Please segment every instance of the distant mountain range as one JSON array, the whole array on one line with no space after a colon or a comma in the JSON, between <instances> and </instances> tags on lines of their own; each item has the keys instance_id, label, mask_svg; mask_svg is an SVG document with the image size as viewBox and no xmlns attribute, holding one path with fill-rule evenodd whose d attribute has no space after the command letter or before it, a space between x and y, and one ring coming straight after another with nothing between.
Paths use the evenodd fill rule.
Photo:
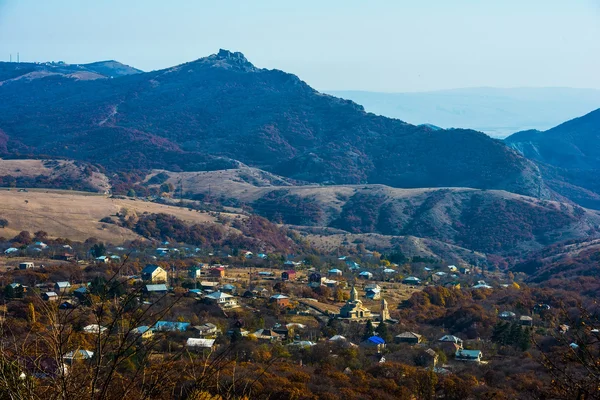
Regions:
<instances>
[{"instance_id":1,"label":"distant mountain range","mask_svg":"<svg viewBox=\"0 0 600 400\"><path fill-rule=\"evenodd\" d=\"M499 189L539 197L549 197L537 166L501 142L479 132L461 129L441 130L427 126L418 126L365 112L363 107L353 102L317 92L295 76L281 71L255 68L242 54L221 50L216 54L165 70L141 73L115 63L89 64L83 66L43 65L0 64L0 98L0 155L50 155L91 162L113 171L158 168L174 171L214 170L237 166L238 161L289 178L316 183L337 184L379 183L397 187L471 187L485 189ZM122 75L112 79L84 79L81 74L114 75L113 71Z\"/></svg>"},{"instance_id":2,"label":"distant mountain range","mask_svg":"<svg viewBox=\"0 0 600 400\"><path fill-rule=\"evenodd\" d=\"M546 182L554 191L584 206L593 208L600 209L600 108L584 116L571 120L544 132L533 130L518 132L512 135L505 140L507 144L538 164Z\"/></svg>"},{"instance_id":3,"label":"distant mountain range","mask_svg":"<svg viewBox=\"0 0 600 400\"><path fill-rule=\"evenodd\" d=\"M484 132L494 137L505 137L515 132L530 129L546 130L563 122L580 116L600 107L600 90L588 89L561 88L466 88L440 91L405 93L387 93L352 91L327 91L331 94L354 101L364 106L366 110L376 114L399 119L415 124L423 124L427 123L444 128L459 127L472 129Z\"/></svg>"},{"instance_id":4,"label":"distant mountain range","mask_svg":"<svg viewBox=\"0 0 600 400\"><path fill-rule=\"evenodd\" d=\"M142 71L115 61L111 60L78 65L68 64L61 62L33 63L12 63L0 62L0 86L9 83L7 82L21 81L25 82L48 77L61 77L78 80L90 80L112 78L136 74Z\"/></svg>"}]
</instances>

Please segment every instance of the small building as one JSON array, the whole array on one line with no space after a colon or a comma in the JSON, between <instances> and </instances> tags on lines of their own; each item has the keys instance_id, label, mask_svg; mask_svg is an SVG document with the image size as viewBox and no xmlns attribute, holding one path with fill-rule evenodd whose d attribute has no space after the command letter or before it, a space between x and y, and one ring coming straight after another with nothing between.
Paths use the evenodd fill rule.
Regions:
<instances>
[{"instance_id":1,"label":"small building","mask_svg":"<svg viewBox=\"0 0 600 400\"><path fill-rule=\"evenodd\" d=\"M367 279L368 280L373 278L373 274L371 272L367 271L363 271L359 273L359 278L363 279Z\"/></svg>"},{"instance_id":2,"label":"small building","mask_svg":"<svg viewBox=\"0 0 600 400\"><path fill-rule=\"evenodd\" d=\"M499 314L499 318L505 320L512 320L516 318L516 314L514 312L508 311L504 311Z\"/></svg>"},{"instance_id":3,"label":"small building","mask_svg":"<svg viewBox=\"0 0 600 400\"><path fill-rule=\"evenodd\" d=\"M410 277L408 277L403 280L402 283L409 285L419 285L421 281L419 278L412 276Z\"/></svg>"},{"instance_id":4,"label":"small building","mask_svg":"<svg viewBox=\"0 0 600 400\"><path fill-rule=\"evenodd\" d=\"M484 280L479 280L476 285L473 286L473 289L492 289L492 286L488 285Z\"/></svg>"},{"instance_id":5,"label":"small building","mask_svg":"<svg viewBox=\"0 0 600 400\"><path fill-rule=\"evenodd\" d=\"M152 264L148 264L142 271L142 279L147 282L156 283L167 282L167 272L161 267L157 265Z\"/></svg>"},{"instance_id":6,"label":"small building","mask_svg":"<svg viewBox=\"0 0 600 400\"><path fill-rule=\"evenodd\" d=\"M22 270L31 269L35 268L35 266L33 262L23 262L19 264L19 269Z\"/></svg>"},{"instance_id":7,"label":"small building","mask_svg":"<svg viewBox=\"0 0 600 400\"><path fill-rule=\"evenodd\" d=\"M206 303L211 304L217 305L223 308L231 308L238 307L238 304L235 298L231 295L223 292L218 291L205 296L204 299Z\"/></svg>"},{"instance_id":8,"label":"small building","mask_svg":"<svg viewBox=\"0 0 600 400\"><path fill-rule=\"evenodd\" d=\"M105 327L101 326L97 324L92 324L86 326L82 329L84 333L93 334L98 334L103 333L108 329Z\"/></svg>"},{"instance_id":9,"label":"small building","mask_svg":"<svg viewBox=\"0 0 600 400\"><path fill-rule=\"evenodd\" d=\"M168 289L165 283L161 284L151 284L145 285L144 290L147 294L164 294L168 292Z\"/></svg>"},{"instance_id":10,"label":"small building","mask_svg":"<svg viewBox=\"0 0 600 400\"><path fill-rule=\"evenodd\" d=\"M283 336L270 329L259 329L252 334L259 340L273 341L277 341L282 340Z\"/></svg>"},{"instance_id":11,"label":"small building","mask_svg":"<svg viewBox=\"0 0 600 400\"><path fill-rule=\"evenodd\" d=\"M225 268L223 267L216 267L211 269L210 270L210 275L214 276L215 277L221 278L225 277Z\"/></svg>"},{"instance_id":12,"label":"small building","mask_svg":"<svg viewBox=\"0 0 600 400\"><path fill-rule=\"evenodd\" d=\"M285 281L292 281L296 279L296 271L294 270L290 270L282 272L281 277L282 280Z\"/></svg>"},{"instance_id":13,"label":"small building","mask_svg":"<svg viewBox=\"0 0 600 400\"><path fill-rule=\"evenodd\" d=\"M371 337L360 343L361 347L373 348L377 349L378 352L381 352L385 347L385 340L382 338L378 336L371 336Z\"/></svg>"},{"instance_id":14,"label":"small building","mask_svg":"<svg viewBox=\"0 0 600 400\"><path fill-rule=\"evenodd\" d=\"M422 335L412 332L405 332L395 336L394 341L394 342L398 344L401 343L416 344L421 343L423 338Z\"/></svg>"},{"instance_id":15,"label":"small building","mask_svg":"<svg viewBox=\"0 0 600 400\"><path fill-rule=\"evenodd\" d=\"M87 350L81 349L77 349L79 350L71 351L63 355L63 360L69 364L71 364L76 361L84 361L89 360L93 357L94 353L94 352Z\"/></svg>"},{"instance_id":16,"label":"small building","mask_svg":"<svg viewBox=\"0 0 600 400\"><path fill-rule=\"evenodd\" d=\"M471 274L471 269L466 267L461 267L459 270L461 274L467 275Z\"/></svg>"},{"instance_id":17,"label":"small building","mask_svg":"<svg viewBox=\"0 0 600 400\"><path fill-rule=\"evenodd\" d=\"M232 294L236 292L237 290L236 286L232 284L226 284L221 287L221 291L227 293Z\"/></svg>"},{"instance_id":18,"label":"small building","mask_svg":"<svg viewBox=\"0 0 600 400\"><path fill-rule=\"evenodd\" d=\"M214 348L215 346L215 339L197 338L188 338L186 343L186 347L191 350L209 350Z\"/></svg>"},{"instance_id":19,"label":"small building","mask_svg":"<svg viewBox=\"0 0 600 400\"><path fill-rule=\"evenodd\" d=\"M212 291L210 290L214 291L218 288L219 284L218 282L206 281L202 281L200 282L200 286L203 290Z\"/></svg>"},{"instance_id":20,"label":"small building","mask_svg":"<svg viewBox=\"0 0 600 400\"><path fill-rule=\"evenodd\" d=\"M53 291L44 293L41 295L43 300L48 301L56 301L58 298L58 294L55 292L51 292Z\"/></svg>"},{"instance_id":21,"label":"small building","mask_svg":"<svg viewBox=\"0 0 600 400\"><path fill-rule=\"evenodd\" d=\"M153 331L150 327L146 326L140 326L134 329L130 332L133 334L139 339L145 340L151 338L153 335Z\"/></svg>"},{"instance_id":22,"label":"small building","mask_svg":"<svg viewBox=\"0 0 600 400\"><path fill-rule=\"evenodd\" d=\"M71 253L66 252L64 253L58 254L53 257L55 260L66 261L73 261L76 259L75 255Z\"/></svg>"},{"instance_id":23,"label":"small building","mask_svg":"<svg viewBox=\"0 0 600 400\"><path fill-rule=\"evenodd\" d=\"M289 297L281 294L276 294L272 296L271 295L269 302L271 303L275 303L281 307L286 307L290 305L290 301Z\"/></svg>"},{"instance_id":24,"label":"small building","mask_svg":"<svg viewBox=\"0 0 600 400\"><path fill-rule=\"evenodd\" d=\"M463 342L463 340L453 335L445 335L439 339L438 338L438 342L445 342L454 343L458 344L462 346Z\"/></svg>"},{"instance_id":25,"label":"small building","mask_svg":"<svg viewBox=\"0 0 600 400\"><path fill-rule=\"evenodd\" d=\"M447 267L449 271L453 272L457 272L458 270L458 268L454 265L450 265Z\"/></svg>"},{"instance_id":26,"label":"small building","mask_svg":"<svg viewBox=\"0 0 600 400\"><path fill-rule=\"evenodd\" d=\"M479 350L470 350L460 349L456 351L455 355L455 359L458 361L462 361L477 362L477 363L481 362L482 356L482 352Z\"/></svg>"},{"instance_id":27,"label":"small building","mask_svg":"<svg viewBox=\"0 0 600 400\"><path fill-rule=\"evenodd\" d=\"M529 316L521 316L519 321L521 326L533 326L533 318Z\"/></svg>"},{"instance_id":28,"label":"small building","mask_svg":"<svg viewBox=\"0 0 600 400\"><path fill-rule=\"evenodd\" d=\"M98 256L100 257L96 257L95 260L98 263L108 263L110 262L110 258L107 256Z\"/></svg>"},{"instance_id":29,"label":"small building","mask_svg":"<svg viewBox=\"0 0 600 400\"><path fill-rule=\"evenodd\" d=\"M188 277L191 279L197 279L201 277L201 272L202 268L199 266L193 266L188 269Z\"/></svg>"},{"instance_id":30,"label":"small building","mask_svg":"<svg viewBox=\"0 0 600 400\"><path fill-rule=\"evenodd\" d=\"M335 268L330 270L329 269L328 274L330 276L341 276L343 272L339 269Z\"/></svg>"},{"instance_id":31,"label":"small building","mask_svg":"<svg viewBox=\"0 0 600 400\"><path fill-rule=\"evenodd\" d=\"M377 300L381 298L381 289L379 285L375 284L373 285L366 285L365 288L365 297L368 299L373 300Z\"/></svg>"},{"instance_id":32,"label":"small building","mask_svg":"<svg viewBox=\"0 0 600 400\"><path fill-rule=\"evenodd\" d=\"M157 321L153 327L155 332L185 332L191 324L187 322L181 322L161 321Z\"/></svg>"},{"instance_id":33,"label":"small building","mask_svg":"<svg viewBox=\"0 0 600 400\"><path fill-rule=\"evenodd\" d=\"M56 282L54 286L55 291L59 293L66 292L69 288L70 290L71 286L70 282L64 281L60 281L62 282Z\"/></svg>"},{"instance_id":34,"label":"small building","mask_svg":"<svg viewBox=\"0 0 600 400\"><path fill-rule=\"evenodd\" d=\"M192 327L192 331L202 337L212 336L216 336L220 331L218 327L214 324L210 323L205 323L205 324Z\"/></svg>"}]
</instances>

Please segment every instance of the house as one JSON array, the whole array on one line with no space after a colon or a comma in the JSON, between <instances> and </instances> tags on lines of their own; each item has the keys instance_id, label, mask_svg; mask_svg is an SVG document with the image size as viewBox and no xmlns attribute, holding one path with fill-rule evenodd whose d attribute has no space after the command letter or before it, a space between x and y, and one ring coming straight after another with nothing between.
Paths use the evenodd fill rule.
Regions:
<instances>
[{"instance_id":1,"label":"house","mask_svg":"<svg viewBox=\"0 0 600 400\"><path fill-rule=\"evenodd\" d=\"M449 271L453 272L457 272L458 270L458 268L454 265L450 265L447 267Z\"/></svg>"},{"instance_id":2,"label":"house","mask_svg":"<svg viewBox=\"0 0 600 400\"><path fill-rule=\"evenodd\" d=\"M142 271L142 279L149 282L156 283L167 282L167 272L161 267L157 265L152 264L148 264Z\"/></svg>"},{"instance_id":3,"label":"house","mask_svg":"<svg viewBox=\"0 0 600 400\"><path fill-rule=\"evenodd\" d=\"M460 361L481 362L482 356L482 352L479 350L470 350L460 349L456 351L455 356L455 360Z\"/></svg>"},{"instance_id":4,"label":"house","mask_svg":"<svg viewBox=\"0 0 600 400\"><path fill-rule=\"evenodd\" d=\"M373 300L377 300L381 298L381 288L376 284L374 285L369 285L365 286L365 297L368 299Z\"/></svg>"},{"instance_id":5,"label":"house","mask_svg":"<svg viewBox=\"0 0 600 400\"><path fill-rule=\"evenodd\" d=\"M217 305L224 308L233 308L238 306L236 299L232 295L222 292L218 291L205 296L204 299L206 303L211 304Z\"/></svg>"},{"instance_id":6,"label":"house","mask_svg":"<svg viewBox=\"0 0 600 400\"><path fill-rule=\"evenodd\" d=\"M187 349L196 350L213 349L215 346L215 339L195 338L188 338L186 344Z\"/></svg>"},{"instance_id":7,"label":"house","mask_svg":"<svg viewBox=\"0 0 600 400\"><path fill-rule=\"evenodd\" d=\"M99 263L108 263L110 262L110 258L106 256L95 257L95 261Z\"/></svg>"},{"instance_id":8,"label":"house","mask_svg":"<svg viewBox=\"0 0 600 400\"><path fill-rule=\"evenodd\" d=\"M421 281L419 278L412 276L410 277L408 277L403 280L402 283L409 285L419 285Z\"/></svg>"},{"instance_id":9,"label":"house","mask_svg":"<svg viewBox=\"0 0 600 400\"><path fill-rule=\"evenodd\" d=\"M46 301L54 301L58 299L58 297L57 293L53 292L47 292L42 294L42 299Z\"/></svg>"},{"instance_id":10,"label":"house","mask_svg":"<svg viewBox=\"0 0 600 400\"><path fill-rule=\"evenodd\" d=\"M389 275L395 274L397 271L393 269L389 268L385 268L383 271L384 274Z\"/></svg>"},{"instance_id":11,"label":"house","mask_svg":"<svg viewBox=\"0 0 600 400\"><path fill-rule=\"evenodd\" d=\"M189 268L188 273L188 277L191 279L197 279L201 277L201 269L203 269L199 266L193 266Z\"/></svg>"},{"instance_id":12,"label":"house","mask_svg":"<svg viewBox=\"0 0 600 400\"><path fill-rule=\"evenodd\" d=\"M210 270L210 275L214 276L215 277L221 278L225 277L225 268L223 267L216 267L211 269Z\"/></svg>"},{"instance_id":13,"label":"house","mask_svg":"<svg viewBox=\"0 0 600 400\"><path fill-rule=\"evenodd\" d=\"M19 249L17 248L11 247L7 249L3 252L8 255L9 254L15 253L19 251Z\"/></svg>"},{"instance_id":14,"label":"house","mask_svg":"<svg viewBox=\"0 0 600 400\"><path fill-rule=\"evenodd\" d=\"M155 332L178 332L176 331L182 332L186 331L191 324L187 322L181 322L161 321L157 321L153 327Z\"/></svg>"},{"instance_id":15,"label":"house","mask_svg":"<svg viewBox=\"0 0 600 400\"><path fill-rule=\"evenodd\" d=\"M381 352L385 346L385 340L382 338L378 336L372 336L359 344L361 347L374 348L379 352Z\"/></svg>"},{"instance_id":16,"label":"house","mask_svg":"<svg viewBox=\"0 0 600 400\"><path fill-rule=\"evenodd\" d=\"M463 342L463 340L453 335L445 335L439 339L438 338L438 342L442 342L454 343L458 344L462 346Z\"/></svg>"},{"instance_id":17,"label":"house","mask_svg":"<svg viewBox=\"0 0 600 400\"><path fill-rule=\"evenodd\" d=\"M492 286L488 285L485 281L481 280L479 280L476 285L473 286L473 289L492 289Z\"/></svg>"},{"instance_id":18,"label":"house","mask_svg":"<svg viewBox=\"0 0 600 400\"><path fill-rule=\"evenodd\" d=\"M35 268L34 263L32 262L23 262L19 264L19 269L22 270L31 269Z\"/></svg>"},{"instance_id":19,"label":"house","mask_svg":"<svg viewBox=\"0 0 600 400\"><path fill-rule=\"evenodd\" d=\"M202 337L211 336L216 336L220 331L218 327L214 324L210 323L205 323L205 324L192 327L192 331L193 331Z\"/></svg>"},{"instance_id":20,"label":"house","mask_svg":"<svg viewBox=\"0 0 600 400\"><path fill-rule=\"evenodd\" d=\"M321 283L326 286L330 288L334 288L338 286L340 283L339 281L325 278L326 279L323 279ZM320 285L315 286L318 287L322 285Z\"/></svg>"},{"instance_id":21,"label":"house","mask_svg":"<svg viewBox=\"0 0 600 400\"><path fill-rule=\"evenodd\" d=\"M252 334L258 339L261 340L276 341L281 340L283 336L270 329L260 329L256 331Z\"/></svg>"},{"instance_id":22,"label":"house","mask_svg":"<svg viewBox=\"0 0 600 400\"><path fill-rule=\"evenodd\" d=\"M461 272L459 273L466 275L471 274L471 269L466 267L461 267L459 271Z\"/></svg>"},{"instance_id":23,"label":"house","mask_svg":"<svg viewBox=\"0 0 600 400\"><path fill-rule=\"evenodd\" d=\"M296 271L294 270L290 270L282 272L281 277L282 280L285 281L292 281L296 279Z\"/></svg>"},{"instance_id":24,"label":"house","mask_svg":"<svg viewBox=\"0 0 600 400\"><path fill-rule=\"evenodd\" d=\"M329 276L340 276L342 275L342 271L339 269L336 268L329 270L328 273Z\"/></svg>"},{"instance_id":25,"label":"house","mask_svg":"<svg viewBox=\"0 0 600 400\"><path fill-rule=\"evenodd\" d=\"M94 353L94 352L88 350L78 349L79 350L71 351L63 355L63 360L68 363L71 364L75 361L82 361L89 360L93 357Z\"/></svg>"},{"instance_id":26,"label":"house","mask_svg":"<svg viewBox=\"0 0 600 400\"><path fill-rule=\"evenodd\" d=\"M188 297L201 297L202 295L202 290L200 289L189 289L185 295Z\"/></svg>"},{"instance_id":27,"label":"house","mask_svg":"<svg viewBox=\"0 0 600 400\"><path fill-rule=\"evenodd\" d=\"M513 312L509 311L504 311L499 314L499 318L505 320L513 320L516 316L517 315Z\"/></svg>"},{"instance_id":28,"label":"house","mask_svg":"<svg viewBox=\"0 0 600 400\"><path fill-rule=\"evenodd\" d=\"M423 339L422 335L412 332L405 332L395 336L394 341L396 344L403 343L416 344L421 343L422 339Z\"/></svg>"},{"instance_id":29,"label":"house","mask_svg":"<svg viewBox=\"0 0 600 400\"><path fill-rule=\"evenodd\" d=\"M520 319L520 325L525 326L532 326L533 324L533 318L529 316L521 316Z\"/></svg>"},{"instance_id":30,"label":"house","mask_svg":"<svg viewBox=\"0 0 600 400\"><path fill-rule=\"evenodd\" d=\"M149 285L145 285L144 290L146 293L151 294L164 294L168 292L168 288L167 288L166 284L147 284Z\"/></svg>"},{"instance_id":31,"label":"house","mask_svg":"<svg viewBox=\"0 0 600 400\"><path fill-rule=\"evenodd\" d=\"M360 264L357 263L351 260L346 260L345 263L349 268L350 269L354 271L360 268Z\"/></svg>"},{"instance_id":32,"label":"house","mask_svg":"<svg viewBox=\"0 0 600 400\"><path fill-rule=\"evenodd\" d=\"M367 271L363 271L359 273L359 278L364 279L371 279L373 278L373 274L371 272Z\"/></svg>"},{"instance_id":33,"label":"house","mask_svg":"<svg viewBox=\"0 0 600 400\"><path fill-rule=\"evenodd\" d=\"M53 257L55 260L68 261L74 261L76 257L75 256L74 254L65 252L65 253L58 254Z\"/></svg>"},{"instance_id":34,"label":"house","mask_svg":"<svg viewBox=\"0 0 600 400\"><path fill-rule=\"evenodd\" d=\"M73 293L78 299L82 300L89 292L88 288L86 287L79 287L73 291Z\"/></svg>"},{"instance_id":35,"label":"house","mask_svg":"<svg viewBox=\"0 0 600 400\"><path fill-rule=\"evenodd\" d=\"M232 284L226 284L221 287L221 291L227 293L232 294L236 292L237 288Z\"/></svg>"},{"instance_id":36,"label":"house","mask_svg":"<svg viewBox=\"0 0 600 400\"><path fill-rule=\"evenodd\" d=\"M62 282L56 282L54 286L55 291L60 293L63 292L64 292L71 288L71 284L69 282L65 281L60 281Z\"/></svg>"},{"instance_id":37,"label":"house","mask_svg":"<svg viewBox=\"0 0 600 400\"><path fill-rule=\"evenodd\" d=\"M276 294L272 296L271 296L269 300L270 303L275 303L281 307L285 307L289 306L290 302L290 301L289 297L281 294Z\"/></svg>"},{"instance_id":38,"label":"house","mask_svg":"<svg viewBox=\"0 0 600 400\"><path fill-rule=\"evenodd\" d=\"M97 334L105 332L108 329L105 327L101 326L97 324L90 324L92 325L88 325L83 328L83 332L86 333L93 334Z\"/></svg>"},{"instance_id":39,"label":"house","mask_svg":"<svg viewBox=\"0 0 600 400\"><path fill-rule=\"evenodd\" d=\"M205 281L201 281L200 283L200 287L204 290L209 291L214 291L218 288L219 284L218 282Z\"/></svg>"},{"instance_id":40,"label":"house","mask_svg":"<svg viewBox=\"0 0 600 400\"><path fill-rule=\"evenodd\" d=\"M143 339L142 340L151 338L153 335L153 331L150 327L146 326L142 326L135 328L130 332L133 334L139 339Z\"/></svg>"},{"instance_id":41,"label":"house","mask_svg":"<svg viewBox=\"0 0 600 400\"><path fill-rule=\"evenodd\" d=\"M546 311L551 309L550 305L546 304L536 304L534 307L534 312L539 313L543 311Z\"/></svg>"},{"instance_id":42,"label":"house","mask_svg":"<svg viewBox=\"0 0 600 400\"><path fill-rule=\"evenodd\" d=\"M424 360L426 365L430 365L435 368L437 364L439 357L438 353L434 350L430 348L429 348L424 351L422 356Z\"/></svg>"},{"instance_id":43,"label":"house","mask_svg":"<svg viewBox=\"0 0 600 400\"><path fill-rule=\"evenodd\" d=\"M69 309L74 309L75 307L75 303L71 300L66 300L59 305L59 309L64 309L62 310Z\"/></svg>"}]
</instances>

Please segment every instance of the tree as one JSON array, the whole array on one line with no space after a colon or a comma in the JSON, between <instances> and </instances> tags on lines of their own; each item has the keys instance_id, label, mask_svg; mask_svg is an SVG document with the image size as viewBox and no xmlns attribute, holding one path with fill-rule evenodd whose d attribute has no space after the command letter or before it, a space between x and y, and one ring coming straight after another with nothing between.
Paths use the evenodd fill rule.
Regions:
<instances>
[{"instance_id":1,"label":"tree","mask_svg":"<svg viewBox=\"0 0 600 400\"><path fill-rule=\"evenodd\" d=\"M376 333L387 342L389 341L389 333L387 325L385 322L380 322L380 323L375 330Z\"/></svg>"},{"instance_id":2,"label":"tree","mask_svg":"<svg viewBox=\"0 0 600 400\"><path fill-rule=\"evenodd\" d=\"M134 189L129 189L128 193L127 191L127 196L130 197L136 197L136 193Z\"/></svg>"},{"instance_id":3,"label":"tree","mask_svg":"<svg viewBox=\"0 0 600 400\"><path fill-rule=\"evenodd\" d=\"M374 336L375 332L373 325L371 321L372 320L368 320L366 325L365 327L365 331L362 339L363 341L368 339L373 336Z\"/></svg>"},{"instance_id":4,"label":"tree","mask_svg":"<svg viewBox=\"0 0 600 400\"><path fill-rule=\"evenodd\" d=\"M106 246L102 243L97 243L92 246L92 247L90 251L91 255L97 258L105 255L106 253Z\"/></svg>"},{"instance_id":5,"label":"tree","mask_svg":"<svg viewBox=\"0 0 600 400\"><path fill-rule=\"evenodd\" d=\"M4 297L7 299L11 299L15 298L15 291L13 287L9 284L4 289Z\"/></svg>"},{"instance_id":6,"label":"tree","mask_svg":"<svg viewBox=\"0 0 600 400\"><path fill-rule=\"evenodd\" d=\"M5 218L0 218L0 228L6 228L9 224L8 220L4 219Z\"/></svg>"}]
</instances>

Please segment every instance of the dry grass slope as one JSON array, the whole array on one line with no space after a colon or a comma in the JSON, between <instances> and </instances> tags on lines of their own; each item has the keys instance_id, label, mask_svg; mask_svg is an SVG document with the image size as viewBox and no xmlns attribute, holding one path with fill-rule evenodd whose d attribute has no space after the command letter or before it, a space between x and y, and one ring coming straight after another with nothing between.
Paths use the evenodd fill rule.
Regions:
<instances>
[{"instance_id":1,"label":"dry grass slope","mask_svg":"<svg viewBox=\"0 0 600 400\"><path fill-rule=\"evenodd\" d=\"M18 192L14 190L0 190L0 216L8 220L9 224L7 228L0 229L0 236L12 237L22 230L33 232L44 230L54 237L62 237L80 241L93 237L116 244L128 240L139 238L139 236L130 230L113 225L99 222L103 218L115 214L124 208L134 211L139 215L145 212L152 213L167 213L187 222L194 223L206 222L211 223L217 223L215 218L205 213L201 213L182 208L129 199L114 199L106 196L80 192L41 190L29 190L29 192Z\"/></svg>"}]
</instances>

